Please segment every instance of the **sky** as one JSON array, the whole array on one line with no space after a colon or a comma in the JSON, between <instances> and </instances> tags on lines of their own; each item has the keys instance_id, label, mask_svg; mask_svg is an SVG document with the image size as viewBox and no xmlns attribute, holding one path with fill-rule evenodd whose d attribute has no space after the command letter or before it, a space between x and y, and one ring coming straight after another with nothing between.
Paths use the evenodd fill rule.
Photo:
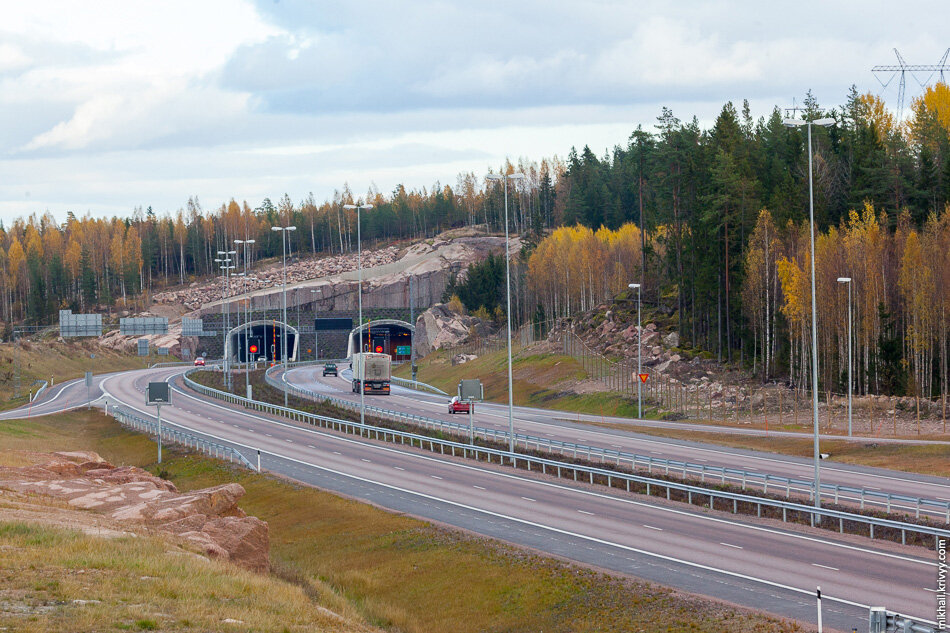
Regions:
<instances>
[{"instance_id":1,"label":"sky","mask_svg":"<svg viewBox=\"0 0 950 633\"><path fill-rule=\"evenodd\" d=\"M851 85L896 104L897 80L870 72L873 65L895 63L894 47L912 64L935 64L949 46L950 3L858 1L778 3L521 0L517 2L346 0L100 0L92 4L61 0L4 1L0 21L0 221L48 211L61 222L67 213L129 216L137 206L172 213L196 195L206 210L235 198L257 207L265 197L327 200L346 183L357 195L373 187L386 194L400 184L416 189L454 183L459 172L483 175L508 160L538 160L588 145L598 156L626 140L638 124L651 131L663 106L680 118L710 124L727 101L749 100L755 117L768 115L774 106L790 106L810 89L824 107L842 104ZM907 77L908 100L919 92L926 73Z\"/></svg>"}]
</instances>

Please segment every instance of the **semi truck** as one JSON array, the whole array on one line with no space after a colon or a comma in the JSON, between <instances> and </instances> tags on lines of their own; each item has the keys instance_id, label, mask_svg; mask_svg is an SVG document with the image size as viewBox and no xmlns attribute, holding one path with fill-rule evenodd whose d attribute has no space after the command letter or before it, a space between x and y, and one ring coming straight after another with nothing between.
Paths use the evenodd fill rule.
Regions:
<instances>
[{"instance_id":1,"label":"semi truck","mask_svg":"<svg viewBox=\"0 0 950 633\"><path fill-rule=\"evenodd\" d=\"M362 387L364 394L375 394L388 395L390 391L391 369L391 358L388 354L374 353L355 353L352 357L352 389L353 393L359 393Z\"/></svg>"}]
</instances>

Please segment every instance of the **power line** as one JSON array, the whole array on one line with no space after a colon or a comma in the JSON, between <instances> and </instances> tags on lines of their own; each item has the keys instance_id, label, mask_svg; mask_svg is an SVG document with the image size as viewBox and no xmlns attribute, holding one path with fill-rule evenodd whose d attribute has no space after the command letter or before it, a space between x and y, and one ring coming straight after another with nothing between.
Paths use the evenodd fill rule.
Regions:
<instances>
[{"instance_id":1,"label":"power line","mask_svg":"<svg viewBox=\"0 0 950 633\"><path fill-rule=\"evenodd\" d=\"M906 76L909 72L922 89L929 84L935 73L939 73L939 82L945 83L945 71L950 70L947 60L950 55L950 47L946 50L938 63L929 65L908 64L896 48L893 48L898 61L897 65L880 65L872 67L871 71L877 74L890 73L889 79L885 82L878 77L878 81L882 84L882 87L887 88L894 78L899 76L898 93L898 121L902 120L903 110L906 88ZM927 79L921 83L915 72L929 72Z\"/></svg>"}]
</instances>

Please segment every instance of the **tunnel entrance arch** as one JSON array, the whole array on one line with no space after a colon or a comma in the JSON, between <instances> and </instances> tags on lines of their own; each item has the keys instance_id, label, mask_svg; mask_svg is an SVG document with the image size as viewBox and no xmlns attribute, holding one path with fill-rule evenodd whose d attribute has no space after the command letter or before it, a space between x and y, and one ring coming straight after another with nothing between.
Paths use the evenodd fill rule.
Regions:
<instances>
[{"instance_id":1,"label":"tunnel entrance arch","mask_svg":"<svg viewBox=\"0 0 950 633\"><path fill-rule=\"evenodd\" d=\"M280 321L270 320L256 320L236 327L229 331L226 339L225 352L225 357L234 362L253 362L261 358L268 362L283 362L283 339L286 338L287 360L294 361L298 358L299 334L297 329Z\"/></svg>"},{"instance_id":2,"label":"tunnel entrance arch","mask_svg":"<svg viewBox=\"0 0 950 633\"><path fill-rule=\"evenodd\" d=\"M394 319L382 319L372 321L352 330L349 336L347 351L347 358L360 350L389 354L396 361L410 361L415 329L413 325L405 321Z\"/></svg>"}]
</instances>

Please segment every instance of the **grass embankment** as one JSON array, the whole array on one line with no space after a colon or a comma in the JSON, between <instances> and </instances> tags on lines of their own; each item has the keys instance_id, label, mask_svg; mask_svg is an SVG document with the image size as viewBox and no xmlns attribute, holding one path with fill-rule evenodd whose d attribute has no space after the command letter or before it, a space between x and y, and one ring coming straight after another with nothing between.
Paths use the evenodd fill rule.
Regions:
<instances>
[{"instance_id":1,"label":"grass embankment","mask_svg":"<svg viewBox=\"0 0 950 633\"><path fill-rule=\"evenodd\" d=\"M597 392L586 394L567 393L558 389L557 384L586 379L587 375L582 366L571 357L558 355L536 355L526 354L513 357L514 403L518 405L605 416L636 417L636 401L615 392ZM831 461L939 476L950 477L950 445L898 445L875 442L873 437L863 442L836 440L821 441L822 451L831 454ZM485 385L486 400L507 404L507 357L505 351L493 352L459 365L451 365L452 353L441 350L419 361L418 379L453 394L462 378L480 378ZM812 437L804 433L802 439L782 437L754 437L716 432L642 426L632 420L628 423L583 422L588 424L664 437L689 440L730 447L809 457L813 453ZM804 425L785 424L778 430L774 424L772 430L811 431ZM397 375L409 377L409 366L403 365L396 370ZM645 417L656 417L656 411L645 409ZM684 420L691 425L704 420ZM743 424L743 430L758 426Z\"/></svg>"},{"instance_id":2,"label":"grass embankment","mask_svg":"<svg viewBox=\"0 0 950 633\"><path fill-rule=\"evenodd\" d=\"M124 370L144 368L153 363L178 360L172 357L154 354L142 357L122 353L100 346L90 339L71 339L65 342L55 341L21 341L15 350L13 343L0 344L0 410L16 407L28 402L28 393L38 387L30 387L35 380L53 380L56 385L67 380L82 377L87 370L96 374ZM15 383L15 355L19 355L21 394L19 399L14 399Z\"/></svg>"},{"instance_id":3,"label":"grass embankment","mask_svg":"<svg viewBox=\"0 0 950 633\"><path fill-rule=\"evenodd\" d=\"M772 632L801 630L798 625L629 579L602 574L492 541L449 530L276 478L239 469L231 464L169 452L162 466L168 477L183 491L235 480L248 490L240 507L269 523L273 563L280 576L301 582L310 598L339 613L359 615L365 621L393 631L421 632L530 631L627 631L660 630L671 632ZM18 422L13 434L0 430L0 445L28 450L83 449L95 450L114 463L133 463L155 470L153 444L92 412ZM67 571L61 561L49 570L51 580L61 578ZM143 590L135 600L151 605L151 593ZM59 601L56 587L44 595ZM222 602L230 597L221 589L215 593ZM163 610L157 605L147 607L156 612Z\"/></svg>"}]
</instances>

